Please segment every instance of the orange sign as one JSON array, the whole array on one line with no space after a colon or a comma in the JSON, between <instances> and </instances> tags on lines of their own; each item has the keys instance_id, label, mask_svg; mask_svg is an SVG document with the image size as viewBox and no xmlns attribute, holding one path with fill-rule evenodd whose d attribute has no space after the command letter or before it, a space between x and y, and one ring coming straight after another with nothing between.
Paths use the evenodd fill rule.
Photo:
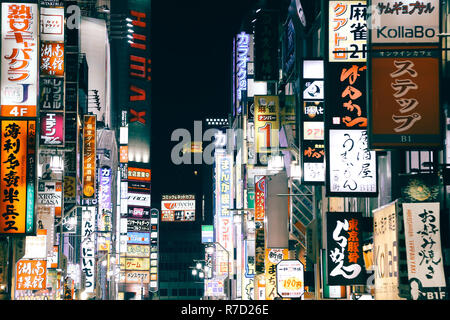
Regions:
<instances>
[{"instance_id":1,"label":"orange sign","mask_svg":"<svg viewBox=\"0 0 450 320\"><path fill-rule=\"evenodd\" d=\"M133 180L137 181L150 182L151 180L151 170L142 168L129 167L128 170L128 180Z\"/></svg>"},{"instance_id":2,"label":"orange sign","mask_svg":"<svg viewBox=\"0 0 450 320\"><path fill-rule=\"evenodd\" d=\"M16 275L16 290L39 290L46 289L47 271L46 264L46 260L20 260L17 262Z\"/></svg>"},{"instance_id":3,"label":"orange sign","mask_svg":"<svg viewBox=\"0 0 450 320\"><path fill-rule=\"evenodd\" d=\"M83 198L94 198L95 194L95 185L96 163L96 115L84 115L84 122L83 135L84 139L83 146Z\"/></svg>"},{"instance_id":4,"label":"orange sign","mask_svg":"<svg viewBox=\"0 0 450 320\"><path fill-rule=\"evenodd\" d=\"M120 146L120 163L127 163L128 161L128 146Z\"/></svg>"},{"instance_id":5,"label":"orange sign","mask_svg":"<svg viewBox=\"0 0 450 320\"><path fill-rule=\"evenodd\" d=\"M15 234L21 234L26 233L27 197L27 139L28 121L1 121L1 148L0 159L1 163L0 174L0 233Z\"/></svg>"},{"instance_id":6,"label":"orange sign","mask_svg":"<svg viewBox=\"0 0 450 320\"><path fill-rule=\"evenodd\" d=\"M41 42L41 57L40 62L41 75L50 76L64 76L64 43L59 43Z\"/></svg>"},{"instance_id":7,"label":"orange sign","mask_svg":"<svg viewBox=\"0 0 450 320\"><path fill-rule=\"evenodd\" d=\"M442 143L441 126L442 120L439 97L439 59L437 50L406 48L389 48L389 50L375 50L372 60L372 98L372 102L369 127L369 138L370 146L374 148L387 149L402 147L410 149L412 147L427 148L440 147Z\"/></svg>"}]
</instances>

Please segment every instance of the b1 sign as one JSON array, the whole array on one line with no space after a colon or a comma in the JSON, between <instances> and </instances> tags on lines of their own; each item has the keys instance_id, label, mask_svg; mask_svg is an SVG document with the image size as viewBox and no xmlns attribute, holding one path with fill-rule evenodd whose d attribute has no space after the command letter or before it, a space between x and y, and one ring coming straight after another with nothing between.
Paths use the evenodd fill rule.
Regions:
<instances>
[{"instance_id":1,"label":"b1 sign","mask_svg":"<svg viewBox=\"0 0 450 320\"><path fill-rule=\"evenodd\" d=\"M372 0L372 18L368 20L371 25L371 42L375 44L390 43L439 43L439 8L440 4L438 0L419 1L413 0L405 0L400 2L393 0Z\"/></svg>"}]
</instances>

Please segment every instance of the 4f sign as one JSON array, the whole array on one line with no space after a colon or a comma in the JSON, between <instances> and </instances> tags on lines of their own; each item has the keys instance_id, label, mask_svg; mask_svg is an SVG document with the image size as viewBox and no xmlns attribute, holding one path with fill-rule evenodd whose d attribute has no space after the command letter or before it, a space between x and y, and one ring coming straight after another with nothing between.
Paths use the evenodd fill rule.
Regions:
<instances>
[{"instance_id":1,"label":"4f sign","mask_svg":"<svg viewBox=\"0 0 450 320\"><path fill-rule=\"evenodd\" d=\"M413 0L396 1L392 0L373 0L371 8L372 19L370 19L371 27L371 39L373 44L394 43L439 43L439 24L440 4L438 0L419 1Z\"/></svg>"},{"instance_id":2,"label":"4f sign","mask_svg":"<svg viewBox=\"0 0 450 320\"><path fill-rule=\"evenodd\" d=\"M34 106L30 106L10 105L4 105L1 107L1 111L0 115L3 117L36 117L36 107Z\"/></svg>"}]
</instances>

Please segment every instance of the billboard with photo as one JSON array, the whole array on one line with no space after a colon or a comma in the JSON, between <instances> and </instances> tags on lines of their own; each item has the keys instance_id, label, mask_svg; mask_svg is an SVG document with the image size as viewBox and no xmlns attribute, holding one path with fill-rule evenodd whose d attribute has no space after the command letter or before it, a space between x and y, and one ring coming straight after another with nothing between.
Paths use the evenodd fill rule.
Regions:
<instances>
[{"instance_id":1,"label":"billboard with photo","mask_svg":"<svg viewBox=\"0 0 450 320\"><path fill-rule=\"evenodd\" d=\"M176 221L183 222L188 222L195 221L195 205L196 207L195 195L186 194L186 195L181 194L179 195L162 195L161 208L161 222L172 222Z\"/></svg>"}]
</instances>

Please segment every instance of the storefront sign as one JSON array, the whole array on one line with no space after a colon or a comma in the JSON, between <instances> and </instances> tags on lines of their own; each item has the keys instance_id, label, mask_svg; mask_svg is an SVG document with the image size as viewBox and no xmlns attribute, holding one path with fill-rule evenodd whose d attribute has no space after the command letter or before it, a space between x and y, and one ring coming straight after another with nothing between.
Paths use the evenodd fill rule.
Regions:
<instances>
[{"instance_id":1,"label":"storefront sign","mask_svg":"<svg viewBox=\"0 0 450 320\"><path fill-rule=\"evenodd\" d=\"M179 222L195 221L195 195L163 195L161 205L161 221L166 222L181 221Z\"/></svg>"},{"instance_id":2,"label":"storefront sign","mask_svg":"<svg viewBox=\"0 0 450 320\"><path fill-rule=\"evenodd\" d=\"M96 236L94 232L95 230L95 217L96 207L83 207L82 210L81 251L81 269L84 274L85 282L84 286L86 292L94 292L95 282L95 238Z\"/></svg>"},{"instance_id":3,"label":"storefront sign","mask_svg":"<svg viewBox=\"0 0 450 320\"><path fill-rule=\"evenodd\" d=\"M374 278L375 300L399 300L399 250L398 244L399 242L398 233L399 225L397 209L397 204L394 202L383 207L373 210L373 233L374 261L375 273Z\"/></svg>"},{"instance_id":4,"label":"storefront sign","mask_svg":"<svg viewBox=\"0 0 450 320\"><path fill-rule=\"evenodd\" d=\"M281 297L286 298L301 298L303 301L304 289L304 267L302 263L298 260L283 260L278 263L276 268L277 278L277 292Z\"/></svg>"},{"instance_id":5,"label":"storefront sign","mask_svg":"<svg viewBox=\"0 0 450 320\"><path fill-rule=\"evenodd\" d=\"M84 115L83 140L83 198L92 199L94 198L96 189L95 187L96 165L96 115Z\"/></svg>"},{"instance_id":6,"label":"storefront sign","mask_svg":"<svg viewBox=\"0 0 450 320\"><path fill-rule=\"evenodd\" d=\"M429 0L425 1L407 0L400 1L388 0L372 0L372 17L371 40L373 44L398 43L439 43L439 38L440 4L438 0Z\"/></svg>"},{"instance_id":7,"label":"storefront sign","mask_svg":"<svg viewBox=\"0 0 450 320\"><path fill-rule=\"evenodd\" d=\"M266 248L265 253L265 278L266 282L265 287L265 295L266 293L265 300L273 300L278 297L277 290L277 264L284 260L288 258L288 249L278 249Z\"/></svg>"},{"instance_id":8,"label":"storefront sign","mask_svg":"<svg viewBox=\"0 0 450 320\"><path fill-rule=\"evenodd\" d=\"M3 117L36 117L38 73L38 59L39 49L38 45L39 25L39 13L37 4L25 3L8 3L2 2L2 8L1 69L1 110L0 115Z\"/></svg>"},{"instance_id":9,"label":"storefront sign","mask_svg":"<svg viewBox=\"0 0 450 320\"><path fill-rule=\"evenodd\" d=\"M38 183L38 205L48 206L54 208L54 212L56 217L60 217L62 209L62 182L58 181L43 181Z\"/></svg>"},{"instance_id":10,"label":"storefront sign","mask_svg":"<svg viewBox=\"0 0 450 320\"><path fill-rule=\"evenodd\" d=\"M446 283L444 271L444 259L442 254L441 245L440 218L440 202L424 202L422 203L402 203L405 229L405 236L408 267L408 274L411 290L411 298L414 300L447 300Z\"/></svg>"},{"instance_id":11,"label":"storefront sign","mask_svg":"<svg viewBox=\"0 0 450 320\"><path fill-rule=\"evenodd\" d=\"M64 43L41 42L40 70L40 75L45 76L52 76L63 77L65 69L64 68Z\"/></svg>"},{"instance_id":12,"label":"storefront sign","mask_svg":"<svg viewBox=\"0 0 450 320\"><path fill-rule=\"evenodd\" d=\"M370 151L367 140L367 130L329 130L329 148L327 152L329 156L327 171L327 196L367 196L371 197L376 196L378 187L376 155L375 151Z\"/></svg>"},{"instance_id":13,"label":"storefront sign","mask_svg":"<svg viewBox=\"0 0 450 320\"><path fill-rule=\"evenodd\" d=\"M266 177L261 177L255 184L255 214L254 216L256 221L264 222L265 210L265 198L266 196L265 191L266 181Z\"/></svg>"},{"instance_id":14,"label":"storefront sign","mask_svg":"<svg viewBox=\"0 0 450 320\"><path fill-rule=\"evenodd\" d=\"M128 237L127 244L150 244L150 235L149 233L139 232L128 232L127 235Z\"/></svg>"},{"instance_id":15,"label":"storefront sign","mask_svg":"<svg viewBox=\"0 0 450 320\"><path fill-rule=\"evenodd\" d=\"M357 61L365 61L366 57L368 30L366 20L367 12L366 1L330 1L329 4L329 61L332 62Z\"/></svg>"},{"instance_id":16,"label":"storefront sign","mask_svg":"<svg viewBox=\"0 0 450 320\"><path fill-rule=\"evenodd\" d=\"M362 251L362 246L363 242L361 226L362 214L355 212L328 212L326 217L327 229L327 285L361 285L366 284L366 273L364 267L364 261Z\"/></svg>"},{"instance_id":17,"label":"storefront sign","mask_svg":"<svg viewBox=\"0 0 450 320\"><path fill-rule=\"evenodd\" d=\"M126 255L130 257L150 257L150 246L146 245L127 245L127 248Z\"/></svg>"},{"instance_id":18,"label":"storefront sign","mask_svg":"<svg viewBox=\"0 0 450 320\"><path fill-rule=\"evenodd\" d=\"M255 29L254 36L255 42L254 65L254 77L255 81L278 81L279 76L278 53L279 30L278 27L279 16L277 11L261 9L256 15Z\"/></svg>"},{"instance_id":19,"label":"storefront sign","mask_svg":"<svg viewBox=\"0 0 450 320\"><path fill-rule=\"evenodd\" d=\"M60 78L40 77L40 107L41 111L64 111L64 78Z\"/></svg>"},{"instance_id":20,"label":"storefront sign","mask_svg":"<svg viewBox=\"0 0 450 320\"><path fill-rule=\"evenodd\" d=\"M45 290L47 285L47 275L46 260L18 260L16 268L16 290Z\"/></svg>"},{"instance_id":21,"label":"storefront sign","mask_svg":"<svg viewBox=\"0 0 450 320\"><path fill-rule=\"evenodd\" d=\"M279 96L254 96L255 111L254 109L255 117L255 127L256 153L269 153L275 148L279 147L279 141L278 134L280 122L279 101Z\"/></svg>"},{"instance_id":22,"label":"storefront sign","mask_svg":"<svg viewBox=\"0 0 450 320\"><path fill-rule=\"evenodd\" d=\"M15 121L3 120L1 123L1 150L0 159L1 163L0 170L0 234L19 234L32 233L34 229L34 219L35 175L34 163L35 157L35 121Z\"/></svg>"},{"instance_id":23,"label":"storefront sign","mask_svg":"<svg viewBox=\"0 0 450 320\"><path fill-rule=\"evenodd\" d=\"M42 41L47 41L64 42L64 8L51 8L41 7L40 12L40 19L41 23L40 36Z\"/></svg>"},{"instance_id":24,"label":"storefront sign","mask_svg":"<svg viewBox=\"0 0 450 320\"><path fill-rule=\"evenodd\" d=\"M144 284L148 284L150 281L150 276L148 271L125 271L125 282L128 283Z\"/></svg>"},{"instance_id":25,"label":"storefront sign","mask_svg":"<svg viewBox=\"0 0 450 320\"><path fill-rule=\"evenodd\" d=\"M64 146L64 123L65 125L64 117L64 113L50 113L41 113L41 135L40 144L44 146Z\"/></svg>"},{"instance_id":26,"label":"storefront sign","mask_svg":"<svg viewBox=\"0 0 450 320\"><path fill-rule=\"evenodd\" d=\"M372 90L369 123L370 133L369 140L371 148L388 149L401 147L411 149L416 147L421 148L439 148L442 144L441 126L442 118L439 95L439 64L438 51L415 48L393 48L389 50L373 52L371 75Z\"/></svg>"}]
</instances>

